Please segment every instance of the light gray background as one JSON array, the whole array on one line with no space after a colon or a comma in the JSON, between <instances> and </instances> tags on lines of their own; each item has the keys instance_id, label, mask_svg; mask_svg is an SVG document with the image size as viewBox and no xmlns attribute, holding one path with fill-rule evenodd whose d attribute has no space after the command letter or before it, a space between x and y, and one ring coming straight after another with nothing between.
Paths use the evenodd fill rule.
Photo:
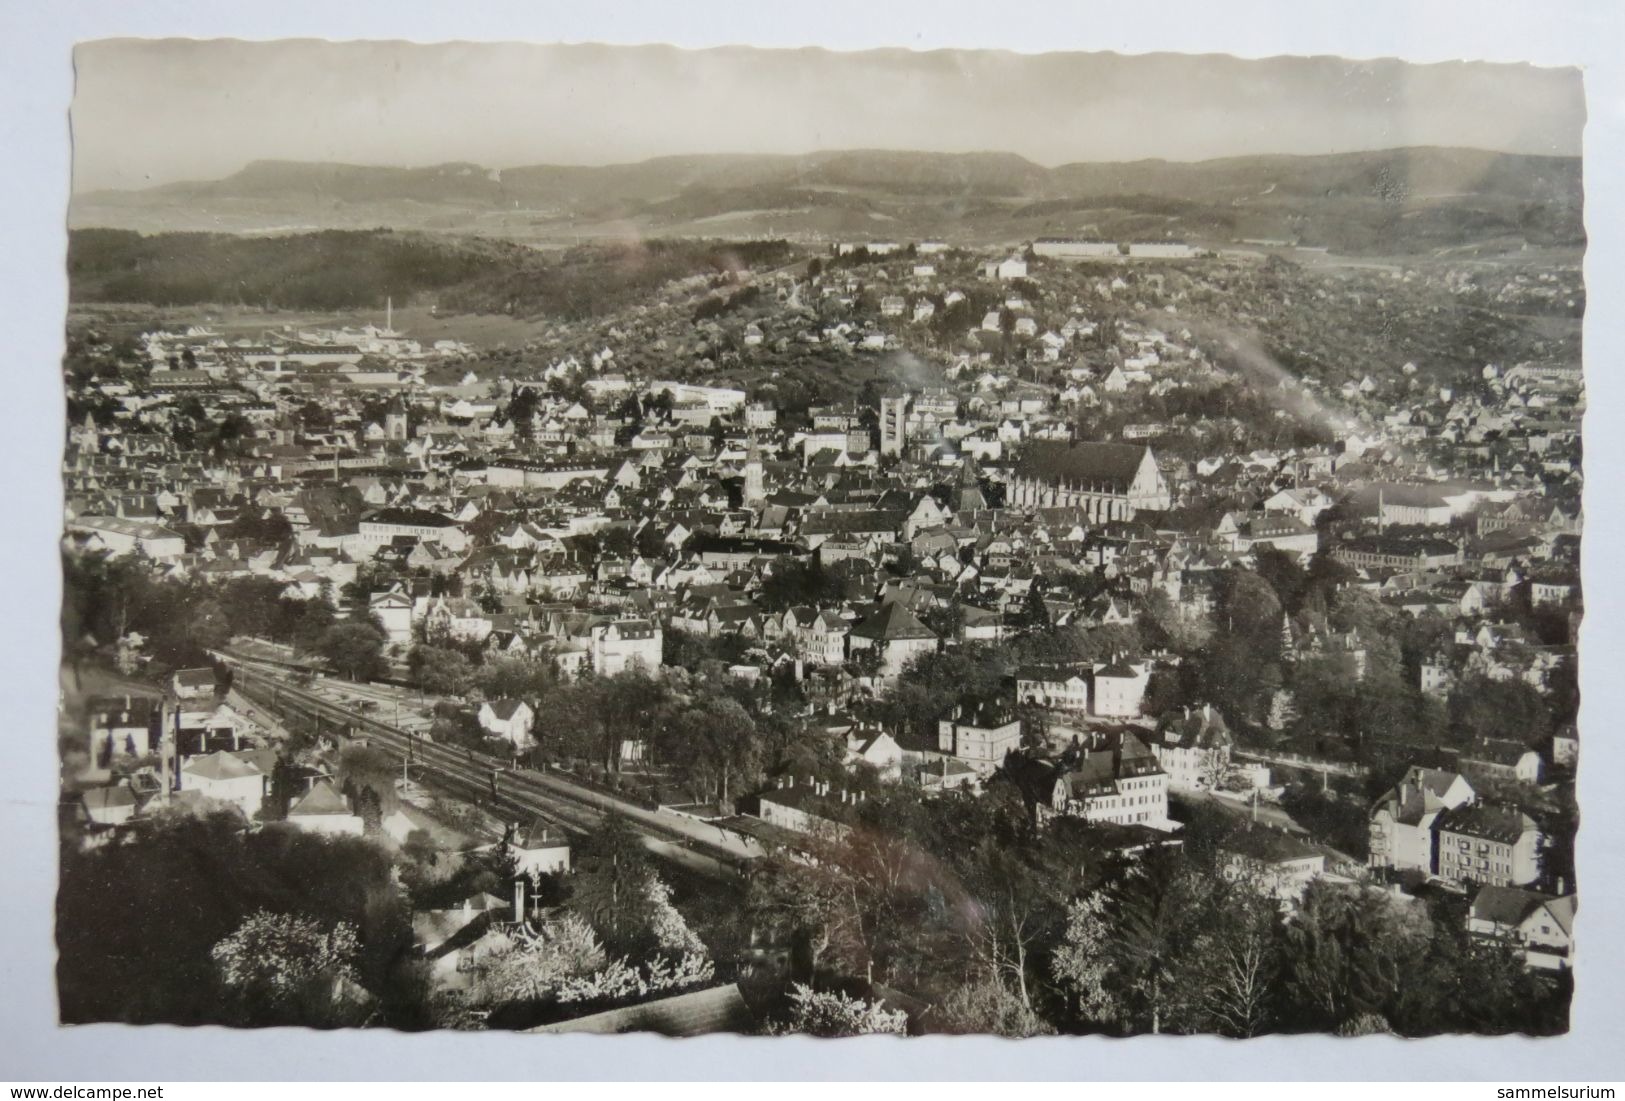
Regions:
<instances>
[{"instance_id":1,"label":"light gray background","mask_svg":"<svg viewBox=\"0 0 1625 1101\"><path fill-rule=\"evenodd\" d=\"M254 6L171 1L0 2L0 105L0 208L5 390L0 402L0 439L9 490L0 546L5 586L0 636L9 705L0 748L0 1079L64 1082L267 1079L906 1078L1609 1080L1625 1077L1621 903L1625 681L1615 671L1625 650L1620 617L1625 520L1621 297L1624 288L1625 38L1616 0L1561 3L1242 0L1081 4L829 1L782 8L758 2L571 4L467 0L438 6L394 0L286 0ZM52 909L56 882L54 725L61 507L58 468L63 435L58 364L66 302L64 218L69 176L70 49L75 40L123 36L395 38L784 46L1053 49L1220 52L1255 58L1287 53L1439 61L1459 58L1584 66L1589 115L1585 144L1588 312L1585 329L1589 398L1584 582L1588 611L1582 641L1584 760L1581 786L1579 976L1572 1033L1560 1040L1332 1038L1069 1040L934 1039L853 1041L551 1037L96 1027L56 1027Z\"/></svg>"}]
</instances>

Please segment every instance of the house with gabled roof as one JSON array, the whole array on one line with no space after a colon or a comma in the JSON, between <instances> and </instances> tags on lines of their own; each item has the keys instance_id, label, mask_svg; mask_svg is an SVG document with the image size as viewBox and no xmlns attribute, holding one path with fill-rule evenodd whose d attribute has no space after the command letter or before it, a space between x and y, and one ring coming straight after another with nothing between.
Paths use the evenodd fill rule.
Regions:
<instances>
[{"instance_id":1,"label":"house with gabled roof","mask_svg":"<svg viewBox=\"0 0 1625 1101\"><path fill-rule=\"evenodd\" d=\"M867 615L850 629L847 638L848 651L855 656L862 651L879 650L879 675L889 678L898 676L910 661L921 654L932 652L937 648L937 635L922 622L901 601L892 601Z\"/></svg>"},{"instance_id":2,"label":"house with gabled roof","mask_svg":"<svg viewBox=\"0 0 1625 1101\"><path fill-rule=\"evenodd\" d=\"M268 777L262 768L234 753L223 750L189 758L181 765L179 789L183 793L194 793L196 797L229 804L239 809L245 817L252 818L258 813L267 791Z\"/></svg>"},{"instance_id":3,"label":"house with gabled roof","mask_svg":"<svg viewBox=\"0 0 1625 1101\"><path fill-rule=\"evenodd\" d=\"M1042 821L1054 816L1078 818L1091 823L1141 826L1169 833L1179 828L1168 816L1167 778L1149 747L1133 732L1125 728L1093 730L1077 739L1058 760L1035 756L1015 757L1008 773Z\"/></svg>"},{"instance_id":4,"label":"house with gabled roof","mask_svg":"<svg viewBox=\"0 0 1625 1101\"><path fill-rule=\"evenodd\" d=\"M123 783L106 786L89 788L81 793L80 800L89 821L95 826L112 827L123 825L136 815L140 802L130 787Z\"/></svg>"},{"instance_id":5,"label":"house with gabled roof","mask_svg":"<svg viewBox=\"0 0 1625 1101\"><path fill-rule=\"evenodd\" d=\"M511 942L496 926L513 919L513 904L484 891L463 900L458 906L444 909L415 911L412 916L412 929L415 949L427 963L431 979L437 987L448 989L466 988L472 981L481 963L494 953L511 949Z\"/></svg>"},{"instance_id":6,"label":"house with gabled roof","mask_svg":"<svg viewBox=\"0 0 1625 1101\"><path fill-rule=\"evenodd\" d=\"M345 796L326 778L315 781L307 792L290 803L286 818L287 822L300 830L327 835L361 836L364 827L362 817L353 813Z\"/></svg>"},{"instance_id":7,"label":"house with gabled roof","mask_svg":"<svg viewBox=\"0 0 1625 1101\"><path fill-rule=\"evenodd\" d=\"M1437 815L1443 811L1471 803L1477 795L1466 778L1457 772L1413 765L1397 785L1373 805L1370 820L1368 848L1370 866L1398 871L1413 870L1431 874L1434 866L1432 826Z\"/></svg>"},{"instance_id":8,"label":"house with gabled roof","mask_svg":"<svg viewBox=\"0 0 1625 1101\"><path fill-rule=\"evenodd\" d=\"M1468 918L1468 930L1473 936L1509 947L1521 953L1527 967L1563 972L1572 966L1573 936L1576 901L1574 894L1552 895L1519 887L1490 885L1480 888L1472 901Z\"/></svg>"},{"instance_id":9,"label":"house with gabled roof","mask_svg":"<svg viewBox=\"0 0 1625 1101\"><path fill-rule=\"evenodd\" d=\"M558 875L568 873L571 868L571 847L569 841L558 828L538 818L528 826L515 831L511 844L518 875L534 878L540 875Z\"/></svg>"},{"instance_id":10,"label":"house with gabled roof","mask_svg":"<svg viewBox=\"0 0 1625 1101\"><path fill-rule=\"evenodd\" d=\"M1156 736L1150 746L1168 776L1172 790L1187 792L1210 790L1216 786L1228 768L1234 740L1221 714L1208 703L1198 708L1187 707L1166 713L1159 722Z\"/></svg>"},{"instance_id":11,"label":"house with gabled roof","mask_svg":"<svg viewBox=\"0 0 1625 1101\"><path fill-rule=\"evenodd\" d=\"M517 751L527 749L535 744L532 733L535 711L529 704L522 700L507 698L483 701L478 714L478 721L481 728L491 736L502 738L510 742Z\"/></svg>"},{"instance_id":12,"label":"house with gabled roof","mask_svg":"<svg viewBox=\"0 0 1625 1101\"><path fill-rule=\"evenodd\" d=\"M900 777L904 758L904 750L889 733L879 728L859 726L850 730L847 735L845 761L849 768L860 764L873 767L882 780L894 780Z\"/></svg>"}]
</instances>

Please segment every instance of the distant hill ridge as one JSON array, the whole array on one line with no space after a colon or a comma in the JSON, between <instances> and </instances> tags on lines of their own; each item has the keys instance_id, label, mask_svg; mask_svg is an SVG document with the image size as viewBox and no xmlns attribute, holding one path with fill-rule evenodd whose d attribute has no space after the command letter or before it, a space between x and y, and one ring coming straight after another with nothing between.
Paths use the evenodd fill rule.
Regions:
<instances>
[{"instance_id":1,"label":"distant hill ridge","mask_svg":"<svg viewBox=\"0 0 1625 1101\"><path fill-rule=\"evenodd\" d=\"M71 227L276 233L383 226L542 241L605 236L789 237L804 240L938 236L969 244L1021 241L1044 235L1081 235L1123 239L1182 237L1205 240L1282 238L1349 251L1410 251L1494 240L1498 247L1583 244L1581 160L1454 148L1421 147L1309 156L1245 156L1194 162L1151 160L1042 166L1015 154L845 150L794 155L716 154L661 157L634 163L597 166L534 165L502 169L457 162L418 168L262 160L219 180L168 184L144 190L90 192L73 197Z\"/></svg>"},{"instance_id":2,"label":"distant hill ridge","mask_svg":"<svg viewBox=\"0 0 1625 1101\"><path fill-rule=\"evenodd\" d=\"M1494 194L1531 198L1579 184L1580 158L1501 153L1465 148L1411 147L1337 154L1240 156L1190 162L1157 160L1065 163L1050 169L1011 152L945 153L877 150L847 150L794 155L760 154L710 154L659 157L633 163L596 166L536 165L499 169L463 162L404 167L260 159L219 180L170 183L143 190L86 192L80 200L149 195L231 198L272 197L304 192L344 201L415 200L474 203L587 198L657 201L691 188L834 187L981 196L1090 197L1134 193L1193 199L1210 197L1214 191L1263 191L1272 184L1291 193L1369 195L1393 180L1415 193Z\"/></svg>"}]
</instances>

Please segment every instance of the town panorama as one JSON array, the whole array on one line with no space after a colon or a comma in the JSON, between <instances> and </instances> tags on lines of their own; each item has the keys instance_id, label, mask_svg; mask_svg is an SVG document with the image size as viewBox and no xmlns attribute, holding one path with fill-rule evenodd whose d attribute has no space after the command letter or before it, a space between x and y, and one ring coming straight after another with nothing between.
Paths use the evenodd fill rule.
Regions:
<instances>
[{"instance_id":1,"label":"town panorama","mask_svg":"<svg viewBox=\"0 0 1625 1101\"><path fill-rule=\"evenodd\" d=\"M75 200L117 216L72 231L66 389L59 988L63 1021L613 1032L1140 1034L1564 1032L1572 979L1582 394L1578 160L1417 150L1190 167L1190 190L1056 199L1019 158L829 153L789 181L740 183L737 162L636 208L642 231L552 231L479 188L525 186L517 173L260 164L210 186ZM301 178L359 219L470 189L457 222L255 230L256 202ZM188 203L209 204L232 233L173 232ZM1414 180L1459 170L1469 182L1441 194ZM1248 201L1280 217L1260 231Z\"/></svg>"}]
</instances>

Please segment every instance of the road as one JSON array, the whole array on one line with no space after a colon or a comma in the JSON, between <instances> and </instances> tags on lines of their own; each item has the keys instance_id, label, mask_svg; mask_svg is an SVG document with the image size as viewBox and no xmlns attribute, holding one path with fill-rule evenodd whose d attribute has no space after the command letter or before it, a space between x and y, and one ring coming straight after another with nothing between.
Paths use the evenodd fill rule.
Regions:
<instances>
[{"instance_id":1,"label":"road","mask_svg":"<svg viewBox=\"0 0 1625 1101\"><path fill-rule=\"evenodd\" d=\"M609 812L619 813L639 832L651 854L712 876L734 876L763 852L753 840L705 822L652 811L570 782L555 775L511 767L510 763L473 752L439 745L384 721L391 717L382 707L368 713L330 698L331 688L307 688L294 684L277 664L223 650L216 655L235 670L234 689L268 712L312 716L344 728L408 765L418 781L479 803L519 822L540 818L577 834L594 831Z\"/></svg>"}]
</instances>

